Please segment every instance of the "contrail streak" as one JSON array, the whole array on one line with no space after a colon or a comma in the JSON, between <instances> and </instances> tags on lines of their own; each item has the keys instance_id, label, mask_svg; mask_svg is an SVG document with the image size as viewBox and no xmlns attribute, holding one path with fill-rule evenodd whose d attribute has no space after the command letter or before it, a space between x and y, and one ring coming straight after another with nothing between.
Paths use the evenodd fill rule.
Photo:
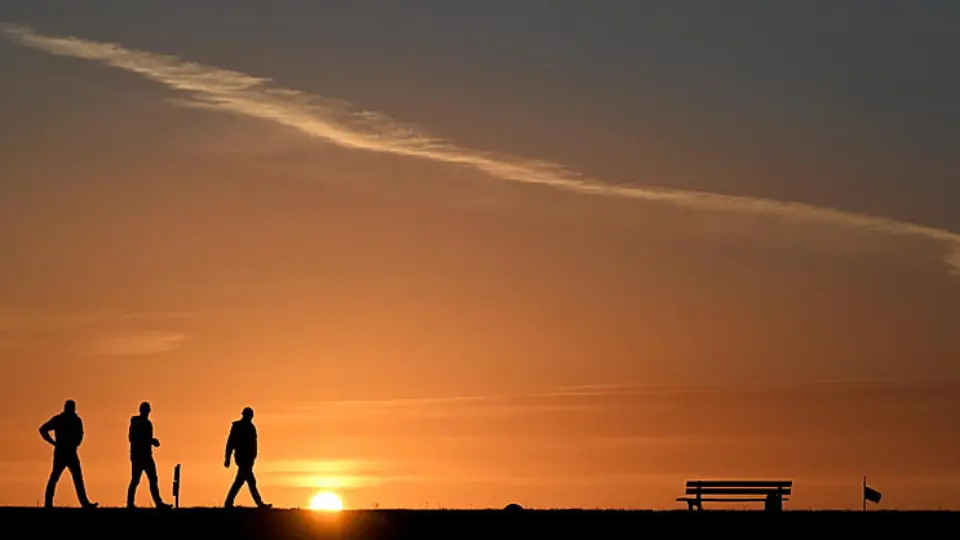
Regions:
<instances>
[{"instance_id":1,"label":"contrail streak","mask_svg":"<svg viewBox=\"0 0 960 540\"><path fill-rule=\"evenodd\" d=\"M471 167L503 180L542 185L583 194L602 195L672 204L699 210L768 215L797 220L817 221L852 228L925 239L945 244L945 261L954 274L960 275L960 233L916 224L799 203L695 191L611 185L569 170L561 165L542 161L509 158L460 147L446 141L432 137L377 113L359 110L350 103L277 87L268 79L186 61L176 57L129 49L113 43L98 42L74 37L59 37L42 34L28 26L0 23L0 35L17 44L60 56L90 60L134 73L190 96L192 106L221 110L271 121L343 147L406 156Z\"/></svg>"}]
</instances>

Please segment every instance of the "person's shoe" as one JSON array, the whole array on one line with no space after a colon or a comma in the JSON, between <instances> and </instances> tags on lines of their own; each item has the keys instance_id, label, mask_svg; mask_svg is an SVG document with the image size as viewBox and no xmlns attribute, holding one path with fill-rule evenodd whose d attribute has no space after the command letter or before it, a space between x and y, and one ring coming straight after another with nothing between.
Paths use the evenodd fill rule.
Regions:
<instances>
[{"instance_id":1,"label":"person's shoe","mask_svg":"<svg viewBox=\"0 0 960 540\"><path fill-rule=\"evenodd\" d=\"M256 505L260 509L269 509L273 508L273 505L268 503L262 503L262 502Z\"/></svg>"},{"instance_id":2,"label":"person's shoe","mask_svg":"<svg viewBox=\"0 0 960 540\"><path fill-rule=\"evenodd\" d=\"M156 508L162 510L169 510L173 508L173 505L168 503L162 502L160 502L156 504Z\"/></svg>"},{"instance_id":3,"label":"person's shoe","mask_svg":"<svg viewBox=\"0 0 960 540\"><path fill-rule=\"evenodd\" d=\"M89 509L93 509L98 507L100 503L96 502L87 502L83 504L82 503L82 508Z\"/></svg>"},{"instance_id":4,"label":"person's shoe","mask_svg":"<svg viewBox=\"0 0 960 540\"><path fill-rule=\"evenodd\" d=\"M235 507L234 503L232 502L225 502L224 507L225 508L231 509Z\"/></svg>"},{"instance_id":5,"label":"person's shoe","mask_svg":"<svg viewBox=\"0 0 960 540\"><path fill-rule=\"evenodd\" d=\"M135 509L137 508L135 504L131 503L128 503L126 506L127 509Z\"/></svg>"}]
</instances>

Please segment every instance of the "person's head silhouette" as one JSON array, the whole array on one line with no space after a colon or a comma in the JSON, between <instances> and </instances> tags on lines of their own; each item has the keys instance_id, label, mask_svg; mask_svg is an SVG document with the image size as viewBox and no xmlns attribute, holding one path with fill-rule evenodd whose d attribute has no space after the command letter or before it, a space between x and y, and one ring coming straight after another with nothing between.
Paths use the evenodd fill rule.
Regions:
<instances>
[{"instance_id":1,"label":"person's head silhouette","mask_svg":"<svg viewBox=\"0 0 960 540\"><path fill-rule=\"evenodd\" d=\"M142 402L139 407L140 416L148 417L151 411L151 407L149 403L147 402Z\"/></svg>"},{"instance_id":2,"label":"person's head silhouette","mask_svg":"<svg viewBox=\"0 0 960 540\"><path fill-rule=\"evenodd\" d=\"M242 418L247 421L251 421L252 420L254 416L254 412L252 408L250 407L245 407L242 412Z\"/></svg>"},{"instance_id":3,"label":"person's head silhouette","mask_svg":"<svg viewBox=\"0 0 960 540\"><path fill-rule=\"evenodd\" d=\"M68 414L74 414L76 411L76 405L75 400L69 399L64 403L63 411Z\"/></svg>"}]
</instances>

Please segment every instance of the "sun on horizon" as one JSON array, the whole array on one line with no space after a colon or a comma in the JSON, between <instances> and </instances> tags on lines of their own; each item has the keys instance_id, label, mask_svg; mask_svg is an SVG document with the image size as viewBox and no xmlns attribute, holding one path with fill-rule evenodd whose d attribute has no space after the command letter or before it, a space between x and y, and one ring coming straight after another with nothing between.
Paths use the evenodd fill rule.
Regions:
<instances>
[{"instance_id":1,"label":"sun on horizon","mask_svg":"<svg viewBox=\"0 0 960 540\"><path fill-rule=\"evenodd\" d=\"M314 495L311 499L309 505L309 510L337 512L343 510L344 506L342 499L337 494L330 492L321 492Z\"/></svg>"}]
</instances>

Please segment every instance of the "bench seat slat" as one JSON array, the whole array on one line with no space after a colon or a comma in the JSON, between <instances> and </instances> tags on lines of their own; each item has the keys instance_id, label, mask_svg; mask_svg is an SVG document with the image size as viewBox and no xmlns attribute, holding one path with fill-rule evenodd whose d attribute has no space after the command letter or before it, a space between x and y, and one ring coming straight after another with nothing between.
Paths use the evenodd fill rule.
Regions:
<instances>
[{"instance_id":1,"label":"bench seat slat","mask_svg":"<svg viewBox=\"0 0 960 540\"><path fill-rule=\"evenodd\" d=\"M703 495L766 495L771 493L778 494L778 489L774 488L687 488L684 492L688 495L695 495L699 493ZM791 494L791 488L780 489L779 493L786 495Z\"/></svg>"},{"instance_id":2,"label":"bench seat slat","mask_svg":"<svg viewBox=\"0 0 960 540\"><path fill-rule=\"evenodd\" d=\"M698 501L705 502L724 502L728 503L749 502L766 502L766 498L735 498L732 497L728 498L702 498ZM693 498L682 497L675 500L679 502L695 502L699 499ZM782 501L787 501L788 497L784 497Z\"/></svg>"},{"instance_id":3,"label":"bench seat slat","mask_svg":"<svg viewBox=\"0 0 960 540\"><path fill-rule=\"evenodd\" d=\"M755 481L743 480L725 480L711 481L698 480L686 482L686 487L690 488L703 487L713 487L718 488L722 487L729 488L735 488L739 487L746 488L757 488L764 487L771 488L784 487L782 488L792 487L792 481L781 481L759 480Z\"/></svg>"}]
</instances>

